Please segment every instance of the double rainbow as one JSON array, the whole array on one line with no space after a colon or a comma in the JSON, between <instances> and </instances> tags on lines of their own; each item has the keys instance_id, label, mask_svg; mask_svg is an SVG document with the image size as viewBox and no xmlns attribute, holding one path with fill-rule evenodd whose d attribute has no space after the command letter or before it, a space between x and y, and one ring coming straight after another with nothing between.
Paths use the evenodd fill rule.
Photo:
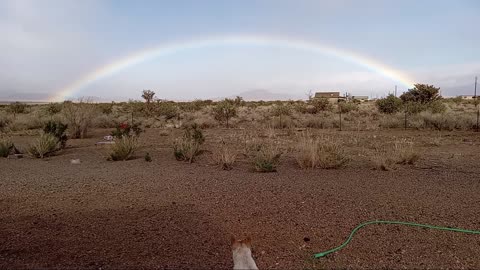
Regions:
<instances>
[{"instance_id":1,"label":"double rainbow","mask_svg":"<svg viewBox=\"0 0 480 270\"><path fill-rule=\"evenodd\" d=\"M148 60L185 50L205 48L205 47L223 45L234 45L267 46L287 48L315 53L316 54L329 55L364 67L393 81L402 85L407 88L412 88L414 83L413 79L401 71L388 66L370 58L352 52L321 44L302 40L295 40L283 38L263 36L241 35L226 36L207 38L167 44L139 51L97 69L78 80L58 91L54 96L50 97L50 101L61 101L78 95L79 91L96 81L100 80L117 72Z\"/></svg>"}]
</instances>

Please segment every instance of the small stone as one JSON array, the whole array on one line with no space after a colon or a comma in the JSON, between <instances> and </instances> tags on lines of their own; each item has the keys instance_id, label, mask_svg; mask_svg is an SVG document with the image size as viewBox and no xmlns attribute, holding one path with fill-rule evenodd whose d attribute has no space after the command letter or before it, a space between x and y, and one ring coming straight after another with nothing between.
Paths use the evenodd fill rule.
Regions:
<instances>
[{"instance_id":1,"label":"small stone","mask_svg":"<svg viewBox=\"0 0 480 270\"><path fill-rule=\"evenodd\" d=\"M74 164L80 164L81 163L80 159L73 159L69 161L71 162L69 163Z\"/></svg>"}]
</instances>

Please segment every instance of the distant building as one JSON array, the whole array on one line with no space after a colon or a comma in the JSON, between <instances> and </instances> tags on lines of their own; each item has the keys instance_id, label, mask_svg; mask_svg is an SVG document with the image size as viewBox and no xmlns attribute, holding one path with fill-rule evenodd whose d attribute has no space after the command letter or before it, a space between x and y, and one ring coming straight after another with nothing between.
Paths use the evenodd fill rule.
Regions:
<instances>
[{"instance_id":1,"label":"distant building","mask_svg":"<svg viewBox=\"0 0 480 270\"><path fill-rule=\"evenodd\" d=\"M367 96L351 96L351 99L354 100L358 100L362 102L370 100L369 99L369 97Z\"/></svg>"},{"instance_id":2,"label":"distant building","mask_svg":"<svg viewBox=\"0 0 480 270\"><path fill-rule=\"evenodd\" d=\"M462 99L469 100L471 100L475 98L473 95L459 95L458 97Z\"/></svg>"},{"instance_id":3,"label":"distant building","mask_svg":"<svg viewBox=\"0 0 480 270\"><path fill-rule=\"evenodd\" d=\"M342 96L340 96L340 92L316 92L314 96L314 99L326 98L327 99L331 102L338 102L339 100L343 100L346 98Z\"/></svg>"}]
</instances>

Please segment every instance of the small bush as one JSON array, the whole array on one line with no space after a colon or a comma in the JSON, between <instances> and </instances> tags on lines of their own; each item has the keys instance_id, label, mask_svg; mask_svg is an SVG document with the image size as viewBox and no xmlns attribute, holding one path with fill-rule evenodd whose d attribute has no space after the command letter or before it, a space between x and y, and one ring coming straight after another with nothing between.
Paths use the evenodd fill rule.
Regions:
<instances>
[{"instance_id":1,"label":"small bush","mask_svg":"<svg viewBox=\"0 0 480 270\"><path fill-rule=\"evenodd\" d=\"M27 152L32 156L38 158L43 158L53 154L53 153L59 149L59 142L57 138L53 135L49 133L44 133L40 135L40 136L35 142L28 147Z\"/></svg>"},{"instance_id":2,"label":"small bush","mask_svg":"<svg viewBox=\"0 0 480 270\"><path fill-rule=\"evenodd\" d=\"M8 156L12 151L14 147L14 144L8 139L0 139L0 157L8 157Z\"/></svg>"},{"instance_id":3,"label":"small bush","mask_svg":"<svg viewBox=\"0 0 480 270\"><path fill-rule=\"evenodd\" d=\"M62 113L67 121L70 131L69 133L71 138L86 138L88 129L90 126L95 113L95 108L93 104L88 100L80 99L78 103L74 103L70 101L64 102Z\"/></svg>"},{"instance_id":4,"label":"small bush","mask_svg":"<svg viewBox=\"0 0 480 270\"><path fill-rule=\"evenodd\" d=\"M406 140L397 140L394 144L394 151L396 158L396 163L399 164L413 164L417 161L419 160L420 156L418 152L413 148L413 143Z\"/></svg>"},{"instance_id":5,"label":"small bush","mask_svg":"<svg viewBox=\"0 0 480 270\"><path fill-rule=\"evenodd\" d=\"M173 102L165 101L158 101L156 105L155 106L155 112L157 115L165 117L166 120L172 119L178 116L178 109L177 105Z\"/></svg>"},{"instance_id":6,"label":"small bush","mask_svg":"<svg viewBox=\"0 0 480 270\"><path fill-rule=\"evenodd\" d=\"M29 107L25 103L15 102L13 103L12 103L8 106L8 110L9 112L14 114L14 117L17 114L21 114L26 112L26 109Z\"/></svg>"},{"instance_id":7,"label":"small bush","mask_svg":"<svg viewBox=\"0 0 480 270\"><path fill-rule=\"evenodd\" d=\"M333 109L333 104L326 98L314 98L310 100L309 99L308 104L312 106L308 106L307 108L307 112L312 114L316 114L323 111L332 111Z\"/></svg>"},{"instance_id":8,"label":"small bush","mask_svg":"<svg viewBox=\"0 0 480 270\"><path fill-rule=\"evenodd\" d=\"M402 100L392 94L390 94L385 98L377 100L376 103L375 103L378 109L381 113L389 114L393 114L399 112L402 108Z\"/></svg>"},{"instance_id":9,"label":"small bush","mask_svg":"<svg viewBox=\"0 0 480 270\"><path fill-rule=\"evenodd\" d=\"M190 163L194 161L195 156L197 156L200 152L200 146L204 143L205 139L204 140L203 132L199 129L197 125L195 125L186 128L182 137L175 140L173 148L174 148L174 155L177 160L182 161L186 161Z\"/></svg>"},{"instance_id":10,"label":"small bush","mask_svg":"<svg viewBox=\"0 0 480 270\"><path fill-rule=\"evenodd\" d=\"M46 108L46 112L50 115L54 115L61 112L62 108L62 105L59 103L49 103Z\"/></svg>"},{"instance_id":11,"label":"small bush","mask_svg":"<svg viewBox=\"0 0 480 270\"><path fill-rule=\"evenodd\" d=\"M61 148L64 148L68 139L66 132L68 125L62 123L60 122L50 121L45 124L45 125L43 129L44 133L46 133L51 134L56 137L60 144Z\"/></svg>"},{"instance_id":12,"label":"small bush","mask_svg":"<svg viewBox=\"0 0 480 270\"><path fill-rule=\"evenodd\" d=\"M130 159L138 148L138 138L133 136L123 136L119 139L115 140L115 144L112 145L110 150L109 159L115 161L124 161Z\"/></svg>"},{"instance_id":13,"label":"small bush","mask_svg":"<svg viewBox=\"0 0 480 270\"><path fill-rule=\"evenodd\" d=\"M446 104L440 100L435 100L437 101L434 101L429 104L428 105L428 110L433 113L438 113L438 114L446 112L447 108Z\"/></svg>"},{"instance_id":14,"label":"small bush","mask_svg":"<svg viewBox=\"0 0 480 270\"><path fill-rule=\"evenodd\" d=\"M261 172L275 172L279 163L282 153L279 147L275 143L269 142L265 142L257 145L257 148L254 154L254 166L256 171Z\"/></svg>"},{"instance_id":15,"label":"small bush","mask_svg":"<svg viewBox=\"0 0 480 270\"><path fill-rule=\"evenodd\" d=\"M213 156L214 162L218 165L224 170L231 170L236 159L236 153L231 148L227 146L225 142L222 140L220 147L214 150L213 152Z\"/></svg>"},{"instance_id":16,"label":"small bush","mask_svg":"<svg viewBox=\"0 0 480 270\"><path fill-rule=\"evenodd\" d=\"M213 109L213 113L215 120L226 123L226 127L229 128L229 122L231 118L236 116L237 114L237 108L235 105L235 101L230 99L226 99L222 101L217 103L217 104Z\"/></svg>"},{"instance_id":17,"label":"small bush","mask_svg":"<svg viewBox=\"0 0 480 270\"><path fill-rule=\"evenodd\" d=\"M308 168L314 168L333 169L342 167L349 161L341 145L330 138L326 139L314 138L310 137L308 134L304 134L299 140L296 149L297 150L296 157L297 162L300 167L305 169Z\"/></svg>"},{"instance_id":18,"label":"small bush","mask_svg":"<svg viewBox=\"0 0 480 270\"><path fill-rule=\"evenodd\" d=\"M117 125L115 130L111 132L111 136L121 139L123 137L139 136L143 131L141 128L139 123L135 123L134 125L130 125L127 123L122 123Z\"/></svg>"},{"instance_id":19,"label":"small bush","mask_svg":"<svg viewBox=\"0 0 480 270\"><path fill-rule=\"evenodd\" d=\"M152 160L152 159L149 153L147 152L144 158L145 161L147 162L151 162Z\"/></svg>"},{"instance_id":20,"label":"small bush","mask_svg":"<svg viewBox=\"0 0 480 270\"><path fill-rule=\"evenodd\" d=\"M339 103L338 104L338 108L341 113L348 113L352 111L357 111L358 109L358 104L357 104L353 102L341 102Z\"/></svg>"}]
</instances>

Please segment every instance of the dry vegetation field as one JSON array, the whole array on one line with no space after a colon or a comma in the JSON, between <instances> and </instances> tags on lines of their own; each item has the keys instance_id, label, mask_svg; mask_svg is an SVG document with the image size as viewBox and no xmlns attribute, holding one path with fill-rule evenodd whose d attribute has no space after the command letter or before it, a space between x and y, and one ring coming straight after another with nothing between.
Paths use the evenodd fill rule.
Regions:
<instances>
[{"instance_id":1,"label":"dry vegetation field","mask_svg":"<svg viewBox=\"0 0 480 270\"><path fill-rule=\"evenodd\" d=\"M480 236L389 225L374 225L362 229L344 250L319 259L312 259L312 255L339 245L356 225L367 220L395 220L480 230L480 133L475 132L476 111L473 102L449 100L422 109L384 113L379 111L375 102L331 104L322 101L248 102L237 99L218 102L208 101L179 102L158 101L94 104L87 101L25 106L21 104L5 105L0 110L0 155L10 158L0 158L0 268L71 268L94 269L149 268L232 268L229 235L252 236L254 257L260 269L387 268L480 268ZM95 144L107 135L113 135L115 144ZM24 158L11 158L21 152ZM71 164L78 158L81 164Z\"/></svg>"}]
</instances>

